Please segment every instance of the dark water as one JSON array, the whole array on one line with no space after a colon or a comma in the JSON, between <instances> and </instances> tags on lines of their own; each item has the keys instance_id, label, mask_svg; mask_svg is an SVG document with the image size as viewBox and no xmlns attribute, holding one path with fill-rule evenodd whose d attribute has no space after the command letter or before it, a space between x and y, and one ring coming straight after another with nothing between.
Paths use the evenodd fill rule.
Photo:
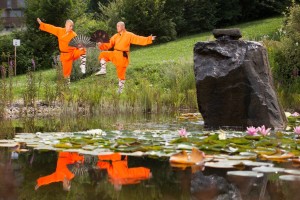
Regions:
<instances>
[{"instance_id":1,"label":"dark water","mask_svg":"<svg viewBox=\"0 0 300 200\"><path fill-rule=\"evenodd\" d=\"M282 199L300 199L299 183L290 181L284 182L278 180L279 174L266 174L261 178L229 176L226 175L228 170L211 168L195 167L177 168L171 166L168 160L142 157L121 157L117 159L113 157L104 157L69 154L63 154L56 152L42 152L30 149L29 152L16 154L10 148L0 148L0 200L31 199L39 200L44 199L101 199L149 200L162 199L170 200L198 199L202 200L216 199L220 200L235 199L255 200ZM63 117L59 119L26 119L7 121L1 121L0 132L1 138L9 138L18 132L30 132L75 131L99 128L106 130L124 129L128 130L147 129L167 129L176 130L185 126L189 131L202 130L201 122L181 121L174 116L166 115L139 115L121 115L117 116L83 117L78 118L70 117ZM277 165L287 168L297 169L298 166L293 166L289 163L279 164ZM35 191L38 180L48 180L47 184L42 185ZM62 177L68 177L70 173L75 175L68 184ZM70 186L69 191L64 190ZM45 177L52 174L50 178Z\"/></svg>"},{"instance_id":2,"label":"dark water","mask_svg":"<svg viewBox=\"0 0 300 200\"><path fill-rule=\"evenodd\" d=\"M71 179L69 192L64 190L62 179L54 180L53 177L48 180L47 185L41 185L36 191L35 188L38 179L48 176L54 173L65 173L59 166L59 153L55 152L45 152L31 151L27 153L21 153L18 157L12 156L12 152L8 149L1 148L0 152L0 199L10 200L19 199L113 199L126 199L130 200L151 199L163 199L167 200L178 199L221 199L225 200L230 199L244 199L248 200L265 199L299 199L299 182L282 182L277 180L277 174L273 174L260 178L253 178L231 177L226 176L227 170L208 168L194 168L189 167L184 170L172 167L167 160L131 157L115 161L109 160L103 161L109 168L99 167L100 162L96 155L88 159L94 159L94 162L77 165L68 165L68 170L78 169L79 172ZM125 165L120 166L121 162L125 162ZM152 175L150 178L150 171Z\"/></svg>"}]
</instances>

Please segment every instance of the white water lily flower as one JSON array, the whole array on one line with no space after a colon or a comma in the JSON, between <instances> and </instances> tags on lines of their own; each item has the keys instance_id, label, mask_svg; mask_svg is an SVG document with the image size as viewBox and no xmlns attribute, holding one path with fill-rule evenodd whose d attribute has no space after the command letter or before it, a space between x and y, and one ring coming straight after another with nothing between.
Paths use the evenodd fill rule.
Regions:
<instances>
[{"instance_id":1,"label":"white water lily flower","mask_svg":"<svg viewBox=\"0 0 300 200\"><path fill-rule=\"evenodd\" d=\"M36 135L39 136L43 133L40 132L37 132Z\"/></svg>"},{"instance_id":2,"label":"white water lily flower","mask_svg":"<svg viewBox=\"0 0 300 200\"><path fill-rule=\"evenodd\" d=\"M218 136L219 140L226 140L227 138L227 136L225 132L220 132Z\"/></svg>"},{"instance_id":3,"label":"white water lily flower","mask_svg":"<svg viewBox=\"0 0 300 200\"><path fill-rule=\"evenodd\" d=\"M285 116L288 117L290 117L292 114L289 112L285 112Z\"/></svg>"},{"instance_id":4,"label":"white water lily flower","mask_svg":"<svg viewBox=\"0 0 300 200\"><path fill-rule=\"evenodd\" d=\"M86 131L87 134L99 135L97 134L102 135L103 131L104 130L98 129L94 129Z\"/></svg>"}]
</instances>

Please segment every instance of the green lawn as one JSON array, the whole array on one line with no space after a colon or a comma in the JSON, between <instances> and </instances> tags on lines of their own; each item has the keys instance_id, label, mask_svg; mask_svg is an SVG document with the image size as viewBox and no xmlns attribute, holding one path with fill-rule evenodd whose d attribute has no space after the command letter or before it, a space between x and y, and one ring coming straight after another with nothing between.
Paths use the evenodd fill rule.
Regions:
<instances>
[{"instance_id":1,"label":"green lawn","mask_svg":"<svg viewBox=\"0 0 300 200\"><path fill-rule=\"evenodd\" d=\"M158 104L158 98L160 98L164 105L167 104L186 105L193 108L196 108L195 93L195 85L193 77L193 49L195 44L199 41L206 41L214 39L210 32L206 32L180 38L172 42L144 47L134 48L130 56L130 64L128 70L127 77L126 90L120 99L124 102L130 102L135 105L138 101L140 106L150 106L154 104ZM97 96L92 97L98 103L100 102L95 98L100 98L104 101L116 100L116 95L117 79L114 67L109 64L107 77L99 77L91 76L81 80L71 83L70 89L74 99L78 100L83 98L82 96L86 96L85 98L91 98L92 93L101 92L101 97ZM281 16L267 19L245 23L234 26L241 29L244 39L251 40L259 40L267 35L270 37L274 37L276 31L281 27L283 18ZM39 96L43 99L43 95L48 88L53 88L56 84L56 69L52 69L34 73L37 84L41 80L39 91ZM14 100L19 99L23 96L27 83L27 79L26 75L20 75L13 79L14 87L13 85ZM93 50L93 54L88 57L88 65L94 67L98 65L97 58L98 50ZM186 95L191 95L188 101ZM145 91L142 95L140 91ZM87 90L90 94L86 94Z\"/></svg>"}]
</instances>

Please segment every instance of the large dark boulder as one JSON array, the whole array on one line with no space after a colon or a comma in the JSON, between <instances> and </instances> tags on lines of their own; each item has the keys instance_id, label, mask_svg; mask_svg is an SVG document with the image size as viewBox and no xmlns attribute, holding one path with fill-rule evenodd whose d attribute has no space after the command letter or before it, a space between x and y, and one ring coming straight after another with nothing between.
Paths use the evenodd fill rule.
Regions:
<instances>
[{"instance_id":1,"label":"large dark boulder","mask_svg":"<svg viewBox=\"0 0 300 200\"><path fill-rule=\"evenodd\" d=\"M209 199L222 200L241 200L242 198L240 193L237 187L230 183L225 179L222 177L215 175L204 176L202 172L197 172L192 175L191 182L191 189L190 187L191 195L191 200L205 200Z\"/></svg>"},{"instance_id":2,"label":"large dark boulder","mask_svg":"<svg viewBox=\"0 0 300 200\"><path fill-rule=\"evenodd\" d=\"M194 56L195 72L197 91L197 97L199 110L203 116L206 126L210 128L218 128L226 126L242 127L253 126L259 126L264 125L271 128L285 128L287 121L285 115L279 103L275 92L267 54L266 49L258 42L245 41L234 39L223 34L222 37L226 39L207 42L198 42L194 48Z\"/></svg>"}]
</instances>

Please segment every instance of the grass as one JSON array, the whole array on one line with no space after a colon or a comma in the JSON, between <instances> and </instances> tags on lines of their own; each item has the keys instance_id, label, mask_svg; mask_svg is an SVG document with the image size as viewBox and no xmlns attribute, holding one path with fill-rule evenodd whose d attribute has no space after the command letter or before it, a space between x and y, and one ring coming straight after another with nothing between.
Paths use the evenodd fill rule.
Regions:
<instances>
[{"instance_id":1,"label":"grass","mask_svg":"<svg viewBox=\"0 0 300 200\"><path fill-rule=\"evenodd\" d=\"M127 81L125 87L124 93L120 96L116 94L118 80L116 74L115 67L111 64L108 65L108 72L106 76L99 77L91 76L71 83L70 90L66 91L55 91L57 87L57 74L55 69L34 72L35 80L40 83L37 87L37 95L39 99L47 100L47 92L51 91L57 95L55 98L62 97L64 103L71 104L80 104L92 110L96 106L100 107L100 110L125 110L151 112L155 111L159 112L174 109L184 108L193 109L197 109L194 74L193 69L193 49L196 42L203 41L213 40L211 32L205 32L180 38L172 42L144 47L133 47L130 56L130 64L127 70ZM261 41L265 36L274 37L275 33L281 26L283 17L276 17L242 24L235 26L241 29L244 39L255 40ZM21 75L13 78L14 86L13 88L14 100L23 98L28 82L28 76ZM97 59L99 51L94 49L89 52L87 60L88 69L93 71L99 67ZM78 61L74 67L75 74L78 73Z\"/></svg>"}]
</instances>

